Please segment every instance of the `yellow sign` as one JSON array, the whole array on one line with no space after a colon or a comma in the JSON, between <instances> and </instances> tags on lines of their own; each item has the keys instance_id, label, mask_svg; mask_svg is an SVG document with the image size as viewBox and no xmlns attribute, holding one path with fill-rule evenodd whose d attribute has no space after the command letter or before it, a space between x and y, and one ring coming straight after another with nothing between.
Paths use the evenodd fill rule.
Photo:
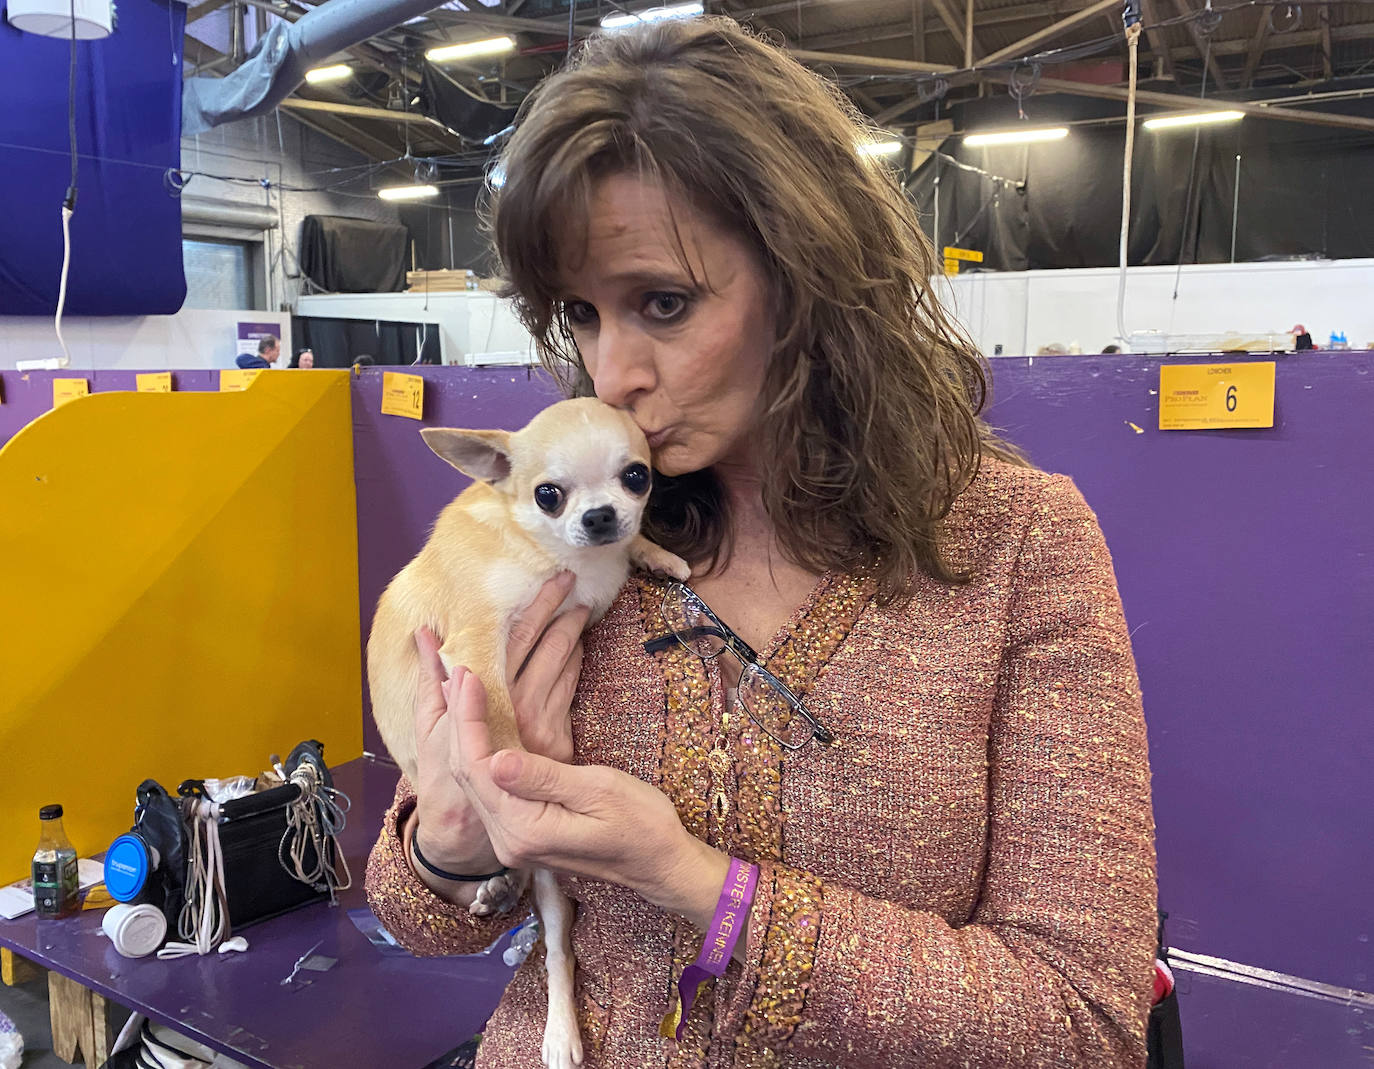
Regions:
<instances>
[{"instance_id":1,"label":"yellow sign","mask_svg":"<svg viewBox=\"0 0 1374 1069\"><path fill-rule=\"evenodd\" d=\"M262 369L239 369L229 370L220 370L219 383L220 392L237 392L245 390L251 385Z\"/></svg>"},{"instance_id":2,"label":"yellow sign","mask_svg":"<svg viewBox=\"0 0 1374 1069\"><path fill-rule=\"evenodd\" d=\"M943 255L946 260L961 260L978 263L983 262L984 256L982 252L949 246L943 248Z\"/></svg>"},{"instance_id":3,"label":"yellow sign","mask_svg":"<svg viewBox=\"0 0 1374 1069\"><path fill-rule=\"evenodd\" d=\"M156 373L141 373L136 375L136 387L138 392L172 392L172 380L170 372L158 372Z\"/></svg>"},{"instance_id":4,"label":"yellow sign","mask_svg":"<svg viewBox=\"0 0 1374 1069\"><path fill-rule=\"evenodd\" d=\"M1271 361L1209 365L1162 365L1160 369L1160 388L1159 429L1164 430L1243 428L1272 428L1275 393L1275 363Z\"/></svg>"},{"instance_id":5,"label":"yellow sign","mask_svg":"<svg viewBox=\"0 0 1374 1069\"><path fill-rule=\"evenodd\" d=\"M947 257L944 260L944 270L947 275L959 274L960 264L960 260Z\"/></svg>"},{"instance_id":6,"label":"yellow sign","mask_svg":"<svg viewBox=\"0 0 1374 1069\"><path fill-rule=\"evenodd\" d=\"M52 382L53 392L53 404L55 408L78 398L89 395L89 388L88 381L84 378L54 378Z\"/></svg>"},{"instance_id":7,"label":"yellow sign","mask_svg":"<svg viewBox=\"0 0 1374 1069\"><path fill-rule=\"evenodd\" d=\"M392 414L419 420L423 418L424 379L417 375L392 372L384 372L381 410L382 414Z\"/></svg>"}]
</instances>

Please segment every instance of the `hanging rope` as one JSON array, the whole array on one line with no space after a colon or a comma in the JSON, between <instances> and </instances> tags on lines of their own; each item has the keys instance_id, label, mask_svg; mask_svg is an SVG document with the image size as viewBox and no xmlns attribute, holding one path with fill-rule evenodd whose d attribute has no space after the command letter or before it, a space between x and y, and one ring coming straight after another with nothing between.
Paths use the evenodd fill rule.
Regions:
<instances>
[{"instance_id":1,"label":"hanging rope","mask_svg":"<svg viewBox=\"0 0 1374 1069\"><path fill-rule=\"evenodd\" d=\"M297 786L301 794L288 807L287 828L279 844L279 861L286 872L299 882L310 885L324 884L328 889L331 903L336 903L336 892L351 887L351 873L337 838L346 826L346 815L352 802L346 795L332 787L323 785L316 765L304 760L291 774L289 782ZM308 859L313 851L313 863Z\"/></svg>"},{"instance_id":2,"label":"hanging rope","mask_svg":"<svg viewBox=\"0 0 1374 1069\"><path fill-rule=\"evenodd\" d=\"M1132 183L1132 166L1135 126L1135 106L1138 71L1138 43L1142 30L1142 24L1138 21L1126 28L1126 34L1129 53L1129 84L1127 101L1125 150L1123 165L1123 194L1119 248L1119 277L1117 303L1117 328L1119 338L1124 345L1127 341L1124 317L1124 304L1127 276L1128 245Z\"/></svg>"}]
</instances>

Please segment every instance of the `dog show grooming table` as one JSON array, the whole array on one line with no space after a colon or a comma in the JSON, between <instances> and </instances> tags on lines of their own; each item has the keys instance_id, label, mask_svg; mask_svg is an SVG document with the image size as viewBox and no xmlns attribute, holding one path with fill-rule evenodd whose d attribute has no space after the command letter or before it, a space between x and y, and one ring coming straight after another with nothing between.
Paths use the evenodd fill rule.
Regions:
<instances>
[{"instance_id":1,"label":"dog show grooming table","mask_svg":"<svg viewBox=\"0 0 1374 1069\"><path fill-rule=\"evenodd\" d=\"M394 793L397 770L365 756L334 769L335 785L352 799L352 807L341 843L354 880L335 908L320 902L244 929L248 952L160 961L154 957L131 959L120 956L100 930L104 910L88 910L61 921L38 921L34 914L0 923L0 945L50 971L55 1050L67 1056L79 1044L89 1069L101 1064L109 1043L102 999L121 1004L257 1069L339 1069L350 1066L420 1069L477 1034L495 1008L513 972L501 959L504 940L488 955L428 959L385 955L356 928L347 910L366 905L363 887L366 859ZM315 954L338 959L328 971L301 970L291 985L281 983L312 947Z\"/></svg>"}]
</instances>

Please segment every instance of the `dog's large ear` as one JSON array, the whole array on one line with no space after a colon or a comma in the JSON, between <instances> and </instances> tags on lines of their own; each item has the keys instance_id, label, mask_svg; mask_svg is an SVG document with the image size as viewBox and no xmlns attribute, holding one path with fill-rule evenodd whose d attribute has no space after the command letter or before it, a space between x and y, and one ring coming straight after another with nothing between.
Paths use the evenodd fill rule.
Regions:
<instances>
[{"instance_id":1,"label":"dog's large ear","mask_svg":"<svg viewBox=\"0 0 1374 1069\"><path fill-rule=\"evenodd\" d=\"M498 430L465 430L449 428L423 428L420 433L427 445L441 458L460 471L475 479L493 483L499 482L509 476L511 470L509 432Z\"/></svg>"}]
</instances>

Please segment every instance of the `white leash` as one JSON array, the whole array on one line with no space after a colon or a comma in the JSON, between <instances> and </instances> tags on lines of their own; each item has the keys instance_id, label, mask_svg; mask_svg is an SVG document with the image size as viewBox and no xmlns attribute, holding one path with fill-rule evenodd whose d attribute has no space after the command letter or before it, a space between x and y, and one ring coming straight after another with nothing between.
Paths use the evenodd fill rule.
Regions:
<instances>
[{"instance_id":1,"label":"white leash","mask_svg":"<svg viewBox=\"0 0 1374 1069\"><path fill-rule=\"evenodd\" d=\"M170 942L157 952L157 958L165 960L184 956L210 954L229 934L228 906L224 883L223 858L219 837L219 804L207 799L193 799L188 802L192 847L186 898L178 919L178 932L185 942Z\"/></svg>"}]
</instances>

